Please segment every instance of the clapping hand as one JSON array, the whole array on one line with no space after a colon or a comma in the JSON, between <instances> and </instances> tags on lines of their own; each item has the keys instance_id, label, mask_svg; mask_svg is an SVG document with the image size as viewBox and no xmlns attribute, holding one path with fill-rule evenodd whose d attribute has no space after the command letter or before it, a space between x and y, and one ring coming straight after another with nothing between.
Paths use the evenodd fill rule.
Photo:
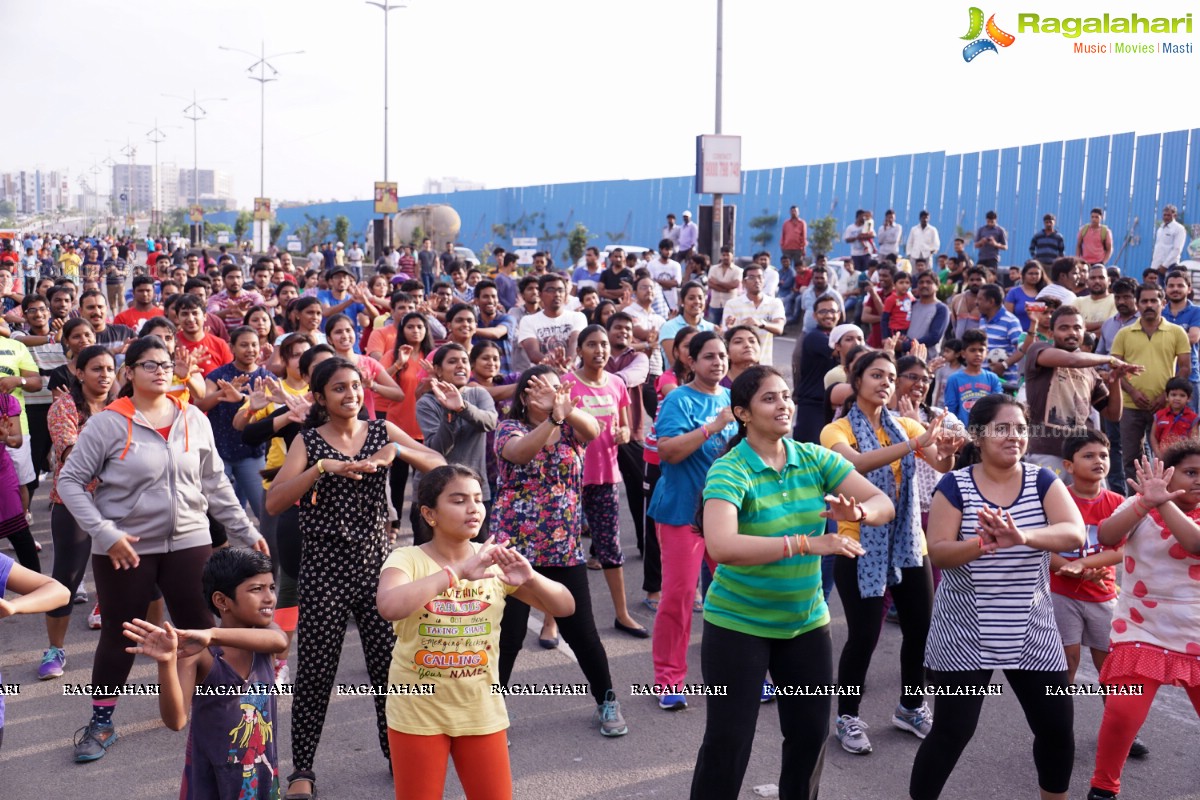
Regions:
<instances>
[{"instance_id":1,"label":"clapping hand","mask_svg":"<svg viewBox=\"0 0 1200 800\"><path fill-rule=\"evenodd\" d=\"M243 400L243 395L237 382L240 378L246 376L240 376L233 381L219 380L217 382L218 391L217 394L223 402L230 402L241 403ZM242 381L242 385L245 386L245 381Z\"/></svg>"},{"instance_id":2,"label":"clapping hand","mask_svg":"<svg viewBox=\"0 0 1200 800\"><path fill-rule=\"evenodd\" d=\"M1162 461L1157 459L1150 461L1144 456L1135 462L1136 478L1127 479L1128 485L1141 497L1141 501L1144 505L1154 508L1175 500L1187 494L1187 490L1181 489L1172 491L1168 488L1174 473L1174 467L1164 469Z\"/></svg>"},{"instance_id":3,"label":"clapping hand","mask_svg":"<svg viewBox=\"0 0 1200 800\"><path fill-rule=\"evenodd\" d=\"M461 412L465 406L465 401L458 387L445 381L434 379L430 384L430 391L441 405L449 411L454 412Z\"/></svg>"},{"instance_id":4,"label":"clapping hand","mask_svg":"<svg viewBox=\"0 0 1200 800\"><path fill-rule=\"evenodd\" d=\"M994 545L996 550L1026 544L1027 540L1026 536L1016 525L1011 515L1008 511L997 508L992 509L985 506L978 511L977 532L984 541L984 550L989 544Z\"/></svg>"},{"instance_id":5,"label":"clapping hand","mask_svg":"<svg viewBox=\"0 0 1200 800\"><path fill-rule=\"evenodd\" d=\"M249 396L249 405L252 412L256 412L265 408L271 403L275 388L279 383L271 378L258 378L253 381L252 386L252 390Z\"/></svg>"},{"instance_id":6,"label":"clapping hand","mask_svg":"<svg viewBox=\"0 0 1200 800\"><path fill-rule=\"evenodd\" d=\"M835 495L825 495L824 500L829 507L820 513L821 517L832 520L859 523L860 519L858 500L853 497L847 498L841 494Z\"/></svg>"},{"instance_id":7,"label":"clapping hand","mask_svg":"<svg viewBox=\"0 0 1200 800\"><path fill-rule=\"evenodd\" d=\"M123 634L136 644L125 648L126 653L145 655L160 663L168 663L176 659L179 653L180 639L176 630L169 621L160 627L140 618L136 618L130 622L123 622Z\"/></svg>"},{"instance_id":8,"label":"clapping hand","mask_svg":"<svg viewBox=\"0 0 1200 800\"><path fill-rule=\"evenodd\" d=\"M287 415L288 420L299 424L303 424L307 418L313 402L308 397L294 396L285 396L283 404L289 408Z\"/></svg>"},{"instance_id":9,"label":"clapping hand","mask_svg":"<svg viewBox=\"0 0 1200 800\"><path fill-rule=\"evenodd\" d=\"M521 586L534 577L534 570L529 561L518 551L510 547L496 547L492 554L494 564L501 569L501 580L512 586Z\"/></svg>"}]
</instances>

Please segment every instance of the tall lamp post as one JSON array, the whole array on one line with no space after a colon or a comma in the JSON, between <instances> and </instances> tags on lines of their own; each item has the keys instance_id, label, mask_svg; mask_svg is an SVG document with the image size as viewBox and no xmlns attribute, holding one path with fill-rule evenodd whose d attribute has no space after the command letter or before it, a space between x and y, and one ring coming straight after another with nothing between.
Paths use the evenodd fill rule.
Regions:
<instances>
[{"instance_id":1,"label":"tall lamp post","mask_svg":"<svg viewBox=\"0 0 1200 800\"><path fill-rule=\"evenodd\" d=\"M128 143L120 152L128 158L127 185L125 191L126 209L126 217L125 221L127 229L131 229L135 226L132 221L133 217L133 201L135 158L136 154L136 148L132 143Z\"/></svg>"},{"instance_id":2,"label":"tall lamp post","mask_svg":"<svg viewBox=\"0 0 1200 800\"><path fill-rule=\"evenodd\" d=\"M265 192L265 86L267 82L278 80L279 72L269 60L296 54L302 54L306 51L290 51L266 55L265 40L260 42L260 54L238 48L219 46L219 49L244 54L259 59L247 68L249 78L260 83L260 188L259 197L266 197ZM267 250L270 220L255 220L255 248L260 251ZM258 75L254 74L257 69ZM269 69L270 75L266 74Z\"/></svg>"},{"instance_id":3,"label":"tall lamp post","mask_svg":"<svg viewBox=\"0 0 1200 800\"><path fill-rule=\"evenodd\" d=\"M384 22L383 30L384 34L383 87L384 98L383 103L384 118L383 131L383 182L388 182L388 159L389 139L388 134L389 112L389 103L388 80L389 75L388 62L388 26L389 12L393 10L408 7L402 4L390 4L386 2L377 2L373 0L365 0L366 4L378 8L383 12ZM392 242L391 218L385 213L384 218L384 235L389 246Z\"/></svg>"},{"instance_id":4,"label":"tall lamp post","mask_svg":"<svg viewBox=\"0 0 1200 800\"><path fill-rule=\"evenodd\" d=\"M716 52L715 93L715 123L714 134L720 135L722 131L722 95L723 73L723 0L717 0ZM715 192L712 196L712 255L715 260L719 257L723 243L723 195Z\"/></svg>"},{"instance_id":5,"label":"tall lamp post","mask_svg":"<svg viewBox=\"0 0 1200 800\"><path fill-rule=\"evenodd\" d=\"M197 98L194 88L190 104L182 110L184 118L192 121L193 133L193 159L192 182L192 193L190 197L191 204L199 204L198 177L198 122L207 118L208 112L200 103L227 101L224 97ZM167 94L161 96L182 100L190 100L184 96ZM192 235L193 241L199 240L200 236Z\"/></svg>"}]
</instances>

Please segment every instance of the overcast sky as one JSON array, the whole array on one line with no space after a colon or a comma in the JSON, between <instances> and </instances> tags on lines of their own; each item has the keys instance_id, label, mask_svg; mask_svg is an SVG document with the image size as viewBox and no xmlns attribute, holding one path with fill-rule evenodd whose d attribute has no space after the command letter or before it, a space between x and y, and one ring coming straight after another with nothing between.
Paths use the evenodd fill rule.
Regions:
<instances>
[{"instance_id":1,"label":"overcast sky","mask_svg":"<svg viewBox=\"0 0 1200 800\"><path fill-rule=\"evenodd\" d=\"M280 80L266 85L266 194L276 200L365 199L382 176L383 14L360 0L211 0L202 4L160 0L2 0L0 14L6 46L1 51L7 106L0 170L67 168L76 192L76 176L133 141L139 163L153 163L153 147L144 137L157 120L169 138L159 148L160 161L192 166L192 124L181 116L186 102L162 97L163 93L229 98L204 104L210 116L198 126L199 167L230 171L243 206L259 191L259 84L245 77L254 57L218 50L218 45L271 53L305 50L276 60ZM727 0L725 11L724 132L743 135L743 168L748 169L924 151L958 152L1125 131L1164 132L1197 124L1186 79L1197 74L1200 55L1077 55L1059 34L1017 34L1017 11L1060 17L1102 15L1183 16L1194 4L1180 0L1074 2L1058 0L980 5L1016 42L964 63L969 1L819 3L812 0ZM496 187L596 179L640 178L693 173L695 134L713 132L716 1L610 0L407 0L408 7L390 12L391 123L389 173L403 194L419 193L426 177L454 176ZM1081 42L1200 42L1200 18L1194 34L1082 37Z\"/></svg>"}]
</instances>

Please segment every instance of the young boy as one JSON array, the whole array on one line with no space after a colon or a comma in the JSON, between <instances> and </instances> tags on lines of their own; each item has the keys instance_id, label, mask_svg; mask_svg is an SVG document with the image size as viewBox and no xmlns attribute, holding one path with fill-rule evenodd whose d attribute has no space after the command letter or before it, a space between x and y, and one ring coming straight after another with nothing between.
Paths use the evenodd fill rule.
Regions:
<instances>
[{"instance_id":1,"label":"young boy","mask_svg":"<svg viewBox=\"0 0 1200 800\"><path fill-rule=\"evenodd\" d=\"M221 627L204 630L175 630L168 622L164 629L140 619L125 624L125 635L135 643L127 652L147 655L158 662L160 689L159 705L161 718L170 729L180 731L193 713L185 759L182 798L236 797L266 799L279 797L278 760L274 738L276 710L272 653L284 650L288 639L272 621L276 597L271 561L267 556L243 548L224 548L214 552L205 566L201 584L211 610L221 618Z\"/></svg>"},{"instance_id":2,"label":"young boy","mask_svg":"<svg viewBox=\"0 0 1200 800\"><path fill-rule=\"evenodd\" d=\"M1155 457L1161 457L1164 451L1176 442L1193 437L1196 425L1199 418L1189 405L1193 390L1189 379L1176 377L1169 380L1165 386L1167 405L1155 413L1150 439L1152 451Z\"/></svg>"},{"instance_id":3,"label":"young boy","mask_svg":"<svg viewBox=\"0 0 1200 800\"><path fill-rule=\"evenodd\" d=\"M949 339L943 345L941 351L941 357L944 363L935 370L933 402L934 407L944 407L944 401L946 384L950 376L962 367L962 358L963 342L958 339Z\"/></svg>"},{"instance_id":4,"label":"young boy","mask_svg":"<svg viewBox=\"0 0 1200 800\"><path fill-rule=\"evenodd\" d=\"M965 331L962 338L964 367L947 378L945 390L945 408L958 417L964 425L968 423L969 411L977 400L991 393L998 393L1002 391L1002 385L999 377L992 371L982 369L987 353L987 332L981 328Z\"/></svg>"},{"instance_id":5,"label":"young boy","mask_svg":"<svg viewBox=\"0 0 1200 800\"><path fill-rule=\"evenodd\" d=\"M1123 556L1121 547L1110 547L1099 544L1098 531L1101 522L1113 515L1126 498L1103 487L1110 465L1110 441L1104 433L1089 429L1083 429L1063 441L1063 469L1071 481L1067 489L1083 517L1088 538L1078 551L1050 554L1050 585L1056 621L1064 646L1070 682L1074 682L1084 644L1089 648L1093 664L1099 674L1108 653L1110 628L1118 594L1115 565L1121 563ZM1139 739L1130 748L1130 756L1143 757L1150 751Z\"/></svg>"},{"instance_id":6,"label":"young boy","mask_svg":"<svg viewBox=\"0 0 1200 800\"><path fill-rule=\"evenodd\" d=\"M915 298L911 291L912 282L910 274L903 272L896 272L894 280L894 291L884 304L881 323L886 337L898 334L906 339L910 324L910 315Z\"/></svg>"}]
</instances>

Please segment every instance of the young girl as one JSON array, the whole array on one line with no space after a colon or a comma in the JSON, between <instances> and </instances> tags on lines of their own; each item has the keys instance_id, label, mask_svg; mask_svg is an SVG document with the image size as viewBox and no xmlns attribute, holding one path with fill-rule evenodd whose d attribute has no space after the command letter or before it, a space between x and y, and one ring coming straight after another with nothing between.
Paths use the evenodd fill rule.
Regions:
<instances>
[{"instance_id":1,"label":"young girl","mask_svg":"<svg viewBox=\"0 0 1200 800\"><path fill-rule=\"evenodd\" d=\"M66 357L66 363L53 369L50 374L49 389L53 392L57 389L68 389L74 377L73 363L80 352L85 348L96 344L95 332L89 321L76 317L67 320L63 327L60 338Z\"/></svg>"},{"instance_id":2,"label":"young girl","mask_svg":"<svg viewBox=\"0 0 1200 800\"><path fill-rule=\"evenodd\" d=\"M1113 617L1110 650L1100 674L1101 685L1142 688L1138 694L1117 694L1106 697L1088 800L1115 798L1120 790L1120 778L1131 746L1161 685L1182 686L1196 710L1200 714L1200 586L1196 564L1200 550L1200 443L1190 439L1167 450L1162 460L1151 463L1142 457L1136 465L1136 479L1127 480L1135 492L1098 530L1101 544L1116 546L1127 533L1122 588Z\"/></svg>"},{"instance_id":3,"label":"young girl","mask_svg":"<svg viewBox=\"0 0 1200 800\"><path fill-rule=\"evenodd\" d=\"M625 382L605 371L611 354L607 329L593 324L580 331L577 346L581 366L565 381L577 406L594 417L599 427L599 435L587 445L584 458L582 505L591 533L593 551L604 573L616 614L614 625L618 630L639 638L648 638L649 632L629 615L624 587L623 568L624 559L620 542L620 531L617 446L630 440L630 397Z\"/></svg>"},{"instance_id":4,"label":"young girl","mask_svg":"<svg viewBox=\"0 0 1200 800\"><path fill-rule=\"evenodd\" d=\"M63 585L79 586L87 567L90 551L90 537L76 523L57 492L58 476L86 421L104 409L110 401L115 383L115 360L108 348L94 345L83 350L75 360L76 378L69 391L54 401L47 415L47 423L53 449L55 470L49 497L52 507L50 521L55 556L52 575ZM66 661L65 643L73 602L47 612L45 620L49 644L37 674L43 680L62 676Z\"/></svg>"},{"instance_id":5,"label":"young girl","mask_svg":"<svg viewBox=\"0 0 1200 800\"><path fill-rule=\"evenodd\" d=\"M773 367L755 366L744 372L731 388L731 405L738 421L738 432L729 451L713 464L704 487L704 537L709 552L718 563L712 586L706 596L701 663L706 684L728 686L727 696L709 698L704 739L693 776L691 798L729 798L738 795L752 746L762 684L768 669L777 685L815 686L832 684L832 647L828 610L821 592L819 557L828 553L852 559L865 553L853 537L825 533L825 520L856 521L871 525L886 524L895 513L889 500L844 458L818 445L797 442L790 437L794 407L787 384ZM816 797L828 728L830 697L779 697L780 724L787 736L779 782L782 797Z\"/></svg>"},{"instance_id":6,"label":"young girl","mask_svg":"<svg viewBox=\"0 0 1200 800\"><path fill-rule=\"evenodd\" d=\"M19 614L46 612L71 602L71 593L65 586L48 576L41 575L18 564L5 554L0 553L0 620ZM3 741L5 718L4 695L0 694L0 745ZM10 600L4 597L6 592L13 592L20 596Z\"/></svg>"},{"instance_id":7,"label":"young girl","mask_svg":"<svg viewBox=\"0 0 1200 800\"><path fill-rule=\"evenodd\" d=\"M449 655L498 650L499 627L509 594L561 617L575 612L575 601L565 587L538 574L519 551L493 544L490 538L483 544L474 543L484 521L481 480L476 472L459 464L436 468L423 477L416 494L421 513L434 535L429 543L394 550L383 564L376 601L383 619L393 621L396 640L388 675L388 684L431 684L437 692L429 696L391 695L387 701L388 737L394 754L392 765L397 800L439 800L443 795L447 762L451 756L468 800L507 800L512 797L512 782L505 731L509 725L503 697L490 690L499 681L494 659L487 658L483 669L470 671L469 677L456 677L451 669L430 667L418 661L420 652L431 650L450 651ZM447 639L440 631L446 626L475 626L487 632L480 637Z\"/></svg>"},{"instance_id":8,"label":"young girl","mask_svg":"<svg viewBox=\"0 0 1200 800\"><path fill-rule=\"evenodd\" d=\"M658 332L665 364L670 365L674 363L677 355L684 346L680 339L681 331L686 326L694 331L715 330L716 326L704 318L707 293L703 285L692 280L680 287L680 314L668 320Z\"/></svg>"},{"instance_id":9,"label":"young girl","mask_svg":"<svg viewBox=\"0 0 1200 800\"><path fill-rule=\"evenodd\" d=\"M468 466L480 473L486 470L485 450L489 432L495 430L498 418L494 403L486 390L481 387L469 385L468 353L459 343L452 341L439 348L433 357L434 379L430 384L430 391L418 398L416 414L424 445L448 458L448 462ZM422 522L419 507L415 506L412 520L414 544L424 544L432 534ZM489 486L484 486L484 503L490 515L492 497Z\"/></svg>"},{"instance_id":10,"label":"young girl","mask_svg":"<svg viewBox=\"0 0 1200 800\"><path fill-rule=\"evenodd\" d=\"M426 389L433 369L427 360L434 350L433 338L426 318L421 313L411 312L401 317L399 330L392 348L383 352L382 364L404 392L404 398L398 402L387 401L386 419L417 441L423 441L423 435L416 416L416 401ZM402 512L409 471L406 463L401 462L394 468L389 476L392 505L395 511L397 528L403 516Z\"/></svg>"},{"instance_id":11,"label":"young girl","mask_svg":"<svg viewBox=\"0 0 1200 800\"><path fill-rule=\"evenodd\" d=\"M352 321L347 315L339 313L329 317L326 322L325 329L328 340L338 356L348 361L357 368L362 375L366 393L365 408L370 419L376 419L375 400L378 395L393 401L403 401L404 393L380 362L370 357L355 352L356 333Z\"/></svg>"},{"instance_id":12,"label":"young girl","mask_svg":"<svg viewBox=\"0 0 1200 800\"><path fill-rule=\"evenodd\" d=\"M736 325L725 332L724 336L728 351L729 359L729 372L721 382L722 386L728 387L732 386L732 382L744 371L750 367L759 364L761 356L761 347L758 335L753 328L745 325Z\"/></svg>"},{"instance_id":13,"label":"young girl","mask_svg":"<svg viewBox=\"0 0 1200 800\"><path fill-rule=\"evenodd\" d=\"M259 335L259 350L258 365L266 365L270 360L278 334L275 328L274 321L269 310L266 306L256 305L247 310L243 318L242 325L252 328Z\"/></svg>"},{"instance_id":14,"label":"young girl","mask_svg":"<svg viewBox=\"0 0 1200 800\"><path fill-rule=\"evenodd\" d=\"M365 392L361 375L349 361L336 357L320 364L311 374L312 407L302 435L294 440L265 500L267 513L280 514L299 501L303 546L298 577L299 618L298 649L292 731L294 774L289 778L290 792L305 798L313 793L313 766L350 614L356 620L372 684L384 686L394 635L379 615L374 600L377 577L390 547L386 531L386 468L398 457L426 472L445 461L387 421L359 419ZM389 758L384 696L375 697L376 720L382 753Z\"/></svg>"},{"instance_id":15,"label":"young girl","mask_svg":"<svg viewBox=\"0 0 1200 800\"><path fill-rule=\"evenodd\" d=\"M912 418L895 415L886 407L896 390L896 366L890 353L880 352L858 359L848 379L856 397L847 403L847 415L822 429L821 444L846 458L896 505L895 518L887 524L863 526L852 520L838 524L839 534L861 541L864 551L862 559L837 559L834 566L835 583L846 613L848 634L839 662L838 677L839 684L862 686L879 636L885 589L890 591L900 616L903 639L901 650L901 687L923 686L923 662L934 588L921 521L916 461L921 458L943 473L953 467L953 444L942 435L943 413L926 427ZM859 714L860 696L839 696L836 735L844 750L857 754L871 753L872 747ZM933 721L922 694L903 687L892 720L893 725L924 739Z\"/></svg>"}]
</instances>

